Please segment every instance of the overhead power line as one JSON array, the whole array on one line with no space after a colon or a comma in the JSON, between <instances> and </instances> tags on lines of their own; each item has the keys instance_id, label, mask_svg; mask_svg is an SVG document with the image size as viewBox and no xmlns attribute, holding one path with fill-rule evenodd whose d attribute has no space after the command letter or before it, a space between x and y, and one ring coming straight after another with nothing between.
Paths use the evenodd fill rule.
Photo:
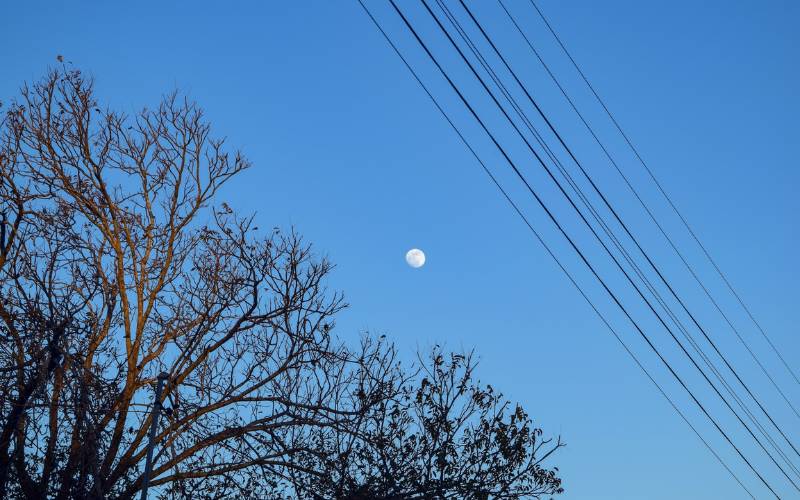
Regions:
<instances>
[{"instance_id":1,"label":"overhead power line","mask_svg":"<svg viewBox=\"0 0 800 500\"><path fill-rule=\"evenodd\" d=\"M528 190L591 272L620 309L636 328L639 333L686 391L690 394L693 400L764 484L775 494L774 490L771 486L744 455L720 426L663 356L605 282L555 217L547 206L527 181L513 161L443 68L403 13L393 0L389 1L409 30L431 59L478 123L498 149ZM581 212L563 189L557 179L550 173L551 177L573 206L629 282L634 286L638 293L671 335L681 349L705 379L759 446L793 486L798 487L741 418L722 395L667 325L632 280L603 242L596 234ZM531 152L549 173L548 168L536 151L531 147ZM496 103L496 99L476 72L479 81ZM423 0L423 4L430 13L430 9ZM499 106L506 116L505 110ZM529 145L523 135L523 140ZM511 120L512 126L517 127ZM456 49L460 52L456 44Z\"/></svg>"},{"instance_id":2,"label":"overhead power line","mask_svg":"<svg viewBox=\"0 0 800 500\"><path fill-rule=\"evenodd\" d=\"M442 0L435 0L441 9L482 66L487 72L534 136L565 177L592 215L637 274L677 326L688 341L750 420L757 428L786 463L796 474L800 475L796 466L784 453L737 395L694 339L677 316L672 311L649 280L616 237L569 174L538 133L521 108L475 45L457 19ZM751 391L696 320L646 253L599 189L543 113L525 86L519 79L504 57L463 0L459 0L462 6L520 87L568 152L616 218L631 239L700 330L740 383L790 446L797 453L794 445Z\"/></svg>"},{"instance_id":3,"label":"overhead power line","mask_svg":"<svg viewBox=\"0 0 800 500\"><path fill-rule=\"evenodd\" d=\"M796 417L800 418L800 413L783 391L733 323L712 295L695 270L659 222L647 204L642 198L606 147L599 138L592 127L584 117L571 98L518 23L514 16L505 5L502 0L497 0L500 6L556 86L560 91L595 141L600 147L628 188L641 205L651 220L701 288L704 293L732 330L739 341L748 352L775 389L790 408Z\"/></svg>"},{"instance_id":4,"label":"overhead power line","mask_svg":"<svg viewBox=\"0 0 800 500\"><path fill-rule=\"evenodd\" d=\"M638 294L688 359L753 439L794 488L800 492L800 486L793 480L724 396L667 324L633 280L589 222L544 161L524 135L477 71L431 9L426 0L422 0L422 4L445 36L489 96L518 135L564 196L586 226ZM595 270L585 258L583 253L579 251L550 210L515 166L514 170L540 205L579 254L594 274ZM447 74L403 14L404 22L425 50L429 57L445 75ZM488 129L459 90L459 96L476 118L488 134ZM627 310L617 299L601 278L597 275L614 300L627 315ZM492 134L489 134L493 141L510 160ZM394 0L389 0L401 16ZM455 89L457 88L448 76L448 80Z\"/></svg>"},{"instance_id":5,"label":"overhead power line","mask_svg":"<svg viewBox=\"0 0 800 500\"><path fill-rule=\"evenodd\" d=\"M627 353L667 401L673 409L688 426L715 458L744 490L751 498L755 498L740 479L722 459L709 443L699 432L644 366L635 354L622 339L618 333L596 306L536 230L528 219L503 187L439 103L376 19L365 5L362 0L357 0L367 15L402 62L450 126L509 204L564 274Z\"/></svg>"},{"instance_id":6,"label":"overhead power line","mask_svg":"<svg viewBox=\"0 0 800 500\"><path fill-rule=\"evenodd\" d=\"M573 57L534 0L529 0L531 4L545 24L561 48L616 128L658 189L704 254L749 318L757 328L772 350L799 386L800 378L787 362L761 325L756 319L750 309L733 286L727 276L715 261L706 247L701 241L685 217L673 201L626 133ZM709 293L703 285L704 292L711 298ZM793 406L792 408L797 415L797 410ZM759 366L766 371L759 361Z\"/></svg>"},{"instance_id":7,"label":"overhead power line","mask_svg":"<svg viewBox=\"0 0 800 500\"><path fill-rule=\"evenodd\" d=\"M723 354L656 265L643 248L597 185L537 103L525 85L510 66L508 62L463 0L458 0L480 32L552 132L578 167L584 176L642 255L708 342L740 384L796 454L800 455L794 444L743 380L737 371ZM663 300L658 292L606 225L599 219L598 222L647 286L690 343L727 390L785 461L790 462L741 401L678 318ZM456 27L480 62L484 64L485 60L446 6L441 0L436 0ZM525 122L530 123L524 113L491 68L487 70ZM561 165L557 158L551 154L551 158L572 184L585 204L591 204ZM589 205L589 210L597 220L599 214ZM792 462L788 465L799 475L797 468Z\"/></svg>"}]
</instances>

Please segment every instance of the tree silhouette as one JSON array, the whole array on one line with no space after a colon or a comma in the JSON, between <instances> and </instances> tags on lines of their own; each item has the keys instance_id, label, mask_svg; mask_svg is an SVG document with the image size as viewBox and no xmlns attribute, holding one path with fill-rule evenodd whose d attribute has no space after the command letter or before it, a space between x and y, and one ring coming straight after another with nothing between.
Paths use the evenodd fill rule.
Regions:
<instances>
[{"instance_id":1,"label":"tree silhouette","mask_svg":"<svg viewBox=\"0 0 800 500\"><path fill-rule=\"evenodd\" d=\"M293 231L259 231L252 218L241 218L225 202L211 203L228 180L251 166L245 157L212 136L199 106L173 92L157 106L129 116L99 107L90 78L62 63L34 85L25 86L0 121L0 210L8 215L0 255L0 495L15 498L133 498L142 487L154 384L161 371L169 375L160 402L165 410L157 428L151 492L166 498L307 498L517 497L560 492L560 479L540 464L561 442L548 449L524 412L512 408L490 388L472 384L472 356L447 358L437 349L431 363L420 364L424 379L398 363L395 348L383 339L366 336L352 347L333 337L334 318L346 305L341 294L327 290L325 282L333 266Z\"/></svg>"},{"instance_id":2,"label":"tree silhouette","mask_svg":"<svg viewBox=\"0 0 800 500\"><path fill-rule=\"evenodd\" d=\"M474 379L475 360L472 354L445 353L436 347L427 358L420 357L419 370L411 380L399 373L393 380L404 385L388 392L396 395L372 407L348 434L317 428L310 433L320 453L306 454L299 461L304 467L290 471L296 488L303 497L325 499L382 499L461 498L478 499L501 498L538 498L563 492L557 468L547 469L542 465L562 444L560 440L545 439L522 408L507 401L489 385L483 385Z\"/></svg>"},{"instance_id":3,"label":"tree silhouette","mask_svg":"<svg viewBox=\"0 0 800 500\"><path fill-rule=\"evenodd\" d=\"M20 101L11 104L2 124L2 196L14 215L1 272L2 366L2 431L0 435L0 491L27 497L131 497L141 486L153 380L160 371L170 375L162 396L169 411L157 433L159 448L152 477L153 486L199 478L211 480L263 464L278 467L295 452L281 446L281 435L292 426L335 426L354 417L370 400L374 387L358 387L367 397L331 397L354 389L351 354L330 336L334 314L345 306L340 294L327 292L323 282L332 267L296 235L273 231L259 238L251 219L238 218L226 204L213 211L208 206L225 181L250 166L241 154L226 152L223 140L212 139L199 107L173 93L158 106L131 117L100 109L94 98L92 80L62 66L31 87L23 87ZM378 377L385 353L366 345L355 361Z\"/></svg>"}]
</instances>

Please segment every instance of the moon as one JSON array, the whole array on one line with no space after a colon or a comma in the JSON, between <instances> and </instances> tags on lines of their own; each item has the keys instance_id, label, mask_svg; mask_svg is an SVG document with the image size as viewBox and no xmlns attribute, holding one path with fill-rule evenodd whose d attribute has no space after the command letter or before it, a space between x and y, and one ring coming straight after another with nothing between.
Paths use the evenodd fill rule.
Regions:
<instances>
[{"instance_id":1,"label":"moon","mask_svg":"<svg viewBox=\"0 0 800 500\"><path fill-rule=\"evenodd\" d=\"M407 264L413 268L418 268L422 267L425 263L426 259L424 251L414 248L407 252L405 257Z\"/></svg>"}]
</instances>

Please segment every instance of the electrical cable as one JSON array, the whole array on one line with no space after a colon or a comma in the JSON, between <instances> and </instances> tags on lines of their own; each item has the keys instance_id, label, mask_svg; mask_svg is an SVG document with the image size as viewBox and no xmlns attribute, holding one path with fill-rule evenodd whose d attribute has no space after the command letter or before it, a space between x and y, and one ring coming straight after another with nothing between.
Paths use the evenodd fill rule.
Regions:
<instances>
[{"instance_id":1,"label":"electrical cable","mask_svg":"<svg viewBox=\"0 0 800 500\"><path fill-rule=\"evenodd\" d=\"M708 298L732 330L739 341L747 351L776 390L791 409L796 417L800 418L800 413L783 391L733 323L724 311L683 254L678 248L646 203L599 138L594 130L578 109L571 98L518 23L513 15L501 0L497 1L509 19L560 91L595 141L600 147L615 169L622 178L627 187L642 206L649 217L674 251Z\"/></svg>"},{"instance_id":2,"label":"electrical cable","mask_svg":"<svg viewBox=\"0 0 800 500\"><path fill-rule=\"evenodd\" d=\"M612 241L638 276L681 331L684 336L722 384L726 390L791 469L800 477L800 472L795 465L784 453L737 395L684 326L661 297L659 293L628 253L585 196L581 189L564 168L545 142L540 137L535 128L502 82L487 62L453 14L442 0L435 0L458 33L507 99L541 146L566 178L568 182L595 219ZM527 90L510 67L505 59L477 21L467 6L460 0L464 8L511 73L534 105L538 107L531 97ZM794 449L793 445L779 427L778 430ZM644 252L629 232L628 233L643 253ZM606 201L606 205L614 212L612 207ZM757 399L756 403L766 412ZM617 216L618 221L627 229ZM728 367L732 368L723 357ZM749 389L745 386L753 399ZM606 198L598 191L601 197ZM718 354L722 356L717 349Z\"/></svg>"},{"instance_id":3,"label":"electrical cable","mask_svg":"<svg viewBox=\"0 0 800 500\"><path fill-rule=\"evenodd\" d=\"M441 23L436 15L430 8L426 0L422 0L423 5L451 44L455 49L499 109L506 118L537 160L543 167L576 212L636 291L683 352L745 429L774 464L794 487L800 492L800 486L791 478L725 398L703 370L672 331L661 316L652 305L599 236L558 180L541 157L531 145L497 99ZM526 181L526 185L551 218L556 222L556 218ZM427 49L414 29L403 15L404 21L423 47ZM432 53L426 50L429 55L441 69ZM394 0L390 0L395 9L399 11ZM465 98L459 93L460 97L466 102ZM520 171L518 175L524 179ZM473 107L468 107L474 112ZM561 231L566 237L566 232ZM561 228L560 224L556 225Z\"/></svg>"},{"instance_id":4,"label":"electrical cable","mask_svg":"<svg viewBox=\"0 0 800 500\"><path fill-rule=\"evenodd\" d=\"M637 365L681 418L690 428L717 460L744 490L751 498L755 498L743 483L704 438L643 365L635 354L627 345L595 305L539 234L518 206L508 194L465 137L446 113L436 99L369 10L362 1L357 0L373 23L383 36L439 111L491 180L524 223L587 303Z\"/></svg>"},{"instance_id":5,"label":"electrical cable","mask_svg":"<svg viewBox=\"0 0 800 500\"><path fill-rule=\"evenodd\" d=\"M527 88L520 80L507 61L470 10L463 0L458 0L499 58L536 109L539 114L579 168L599 196L626 233L631 239L650 265L702 334L748 394L755 402L784 439L799 457L800 453L794 444L775 421L770 414L741 378L737 372L718 348L716 344L710 337L691 312L631 232L608 200L599 189L597 185L576 157L533 98ZM690 343L694 344L694 340L684 328L684 333L690 337ZM674 320L680 324L679 329L683 325L673 316ZM797 468L792 464L791 466L797 473ZM717 369L711 365L712 371Z\"/></svg>"},{"instance_id":6,"label":"electrical cable","mask_svg":"<svg viewBox=\"0 0 800 500\"><path fill-rule=\"evenodd\" d=\"M533 189L491 132L441 66L405 16L393 0L389 0L395 10L400 16L415 38L441 72L456 93L487 134L517 175L522 181L559 230L616 304L634 325L640 334L654 351L676 379L690 395L696 403L757 476L773 494L777 495L774 490L744 455L695 396L685 383L661 354L645 333L638 325L624 306L610 289L572 239L566 232L550 210ZM796 483L789 477L763 445L736 413L730 408L738 419L767 454L773 462L783 473L792 484L797 488ZM727 405L727 400L721 396L702 370L699 370L721 398ZM612 258L623 271L624 275L633 283L633 282L611 253ZM673 333L673 337L683 349L686 355L693 361L695 361L685 350ZM544 165L537 153L533 149L533 154ZM641 296L641 291L634 285ZM645 302L652 308L645 298ZM560 185L554 177L552 178ZM583 214L578 210L579 214Z\"/></svg>"},{"instance_id":7,"label":"electrical cable","mask_svg":"<svg viewBox=\"0 0 800 500\"><path fill-rule=\"evenodd\" d=\"M739 303L765 339L773 351L796 382L800 385L800 378L789 365L741 297L734 288L725 274L712 257L707 249L673 201L623 129L572 56L534 0L529 0L532 5L556 40L594 96L602 107L631 150L644 168L672 209L680 219L687 230Z\"/></svg>"}]
</instances>

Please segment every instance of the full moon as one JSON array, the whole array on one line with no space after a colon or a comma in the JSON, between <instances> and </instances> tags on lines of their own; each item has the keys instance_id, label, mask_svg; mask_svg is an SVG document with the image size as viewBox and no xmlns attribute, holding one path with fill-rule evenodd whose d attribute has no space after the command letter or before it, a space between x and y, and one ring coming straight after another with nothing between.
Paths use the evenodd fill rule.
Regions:
<instances>
[{"instance_id":1,"label":"full moon","mask_svg":"<svg viewBox=\"0 0 800 500\"><path fill-rule=\"evenodd\" d=\"M415 248L410 250L406 254L405 259L409 266L413 268L418 268L422 267L425 263L426 258L424 253L420 250Z\"/></svg>"}]
</instances>

